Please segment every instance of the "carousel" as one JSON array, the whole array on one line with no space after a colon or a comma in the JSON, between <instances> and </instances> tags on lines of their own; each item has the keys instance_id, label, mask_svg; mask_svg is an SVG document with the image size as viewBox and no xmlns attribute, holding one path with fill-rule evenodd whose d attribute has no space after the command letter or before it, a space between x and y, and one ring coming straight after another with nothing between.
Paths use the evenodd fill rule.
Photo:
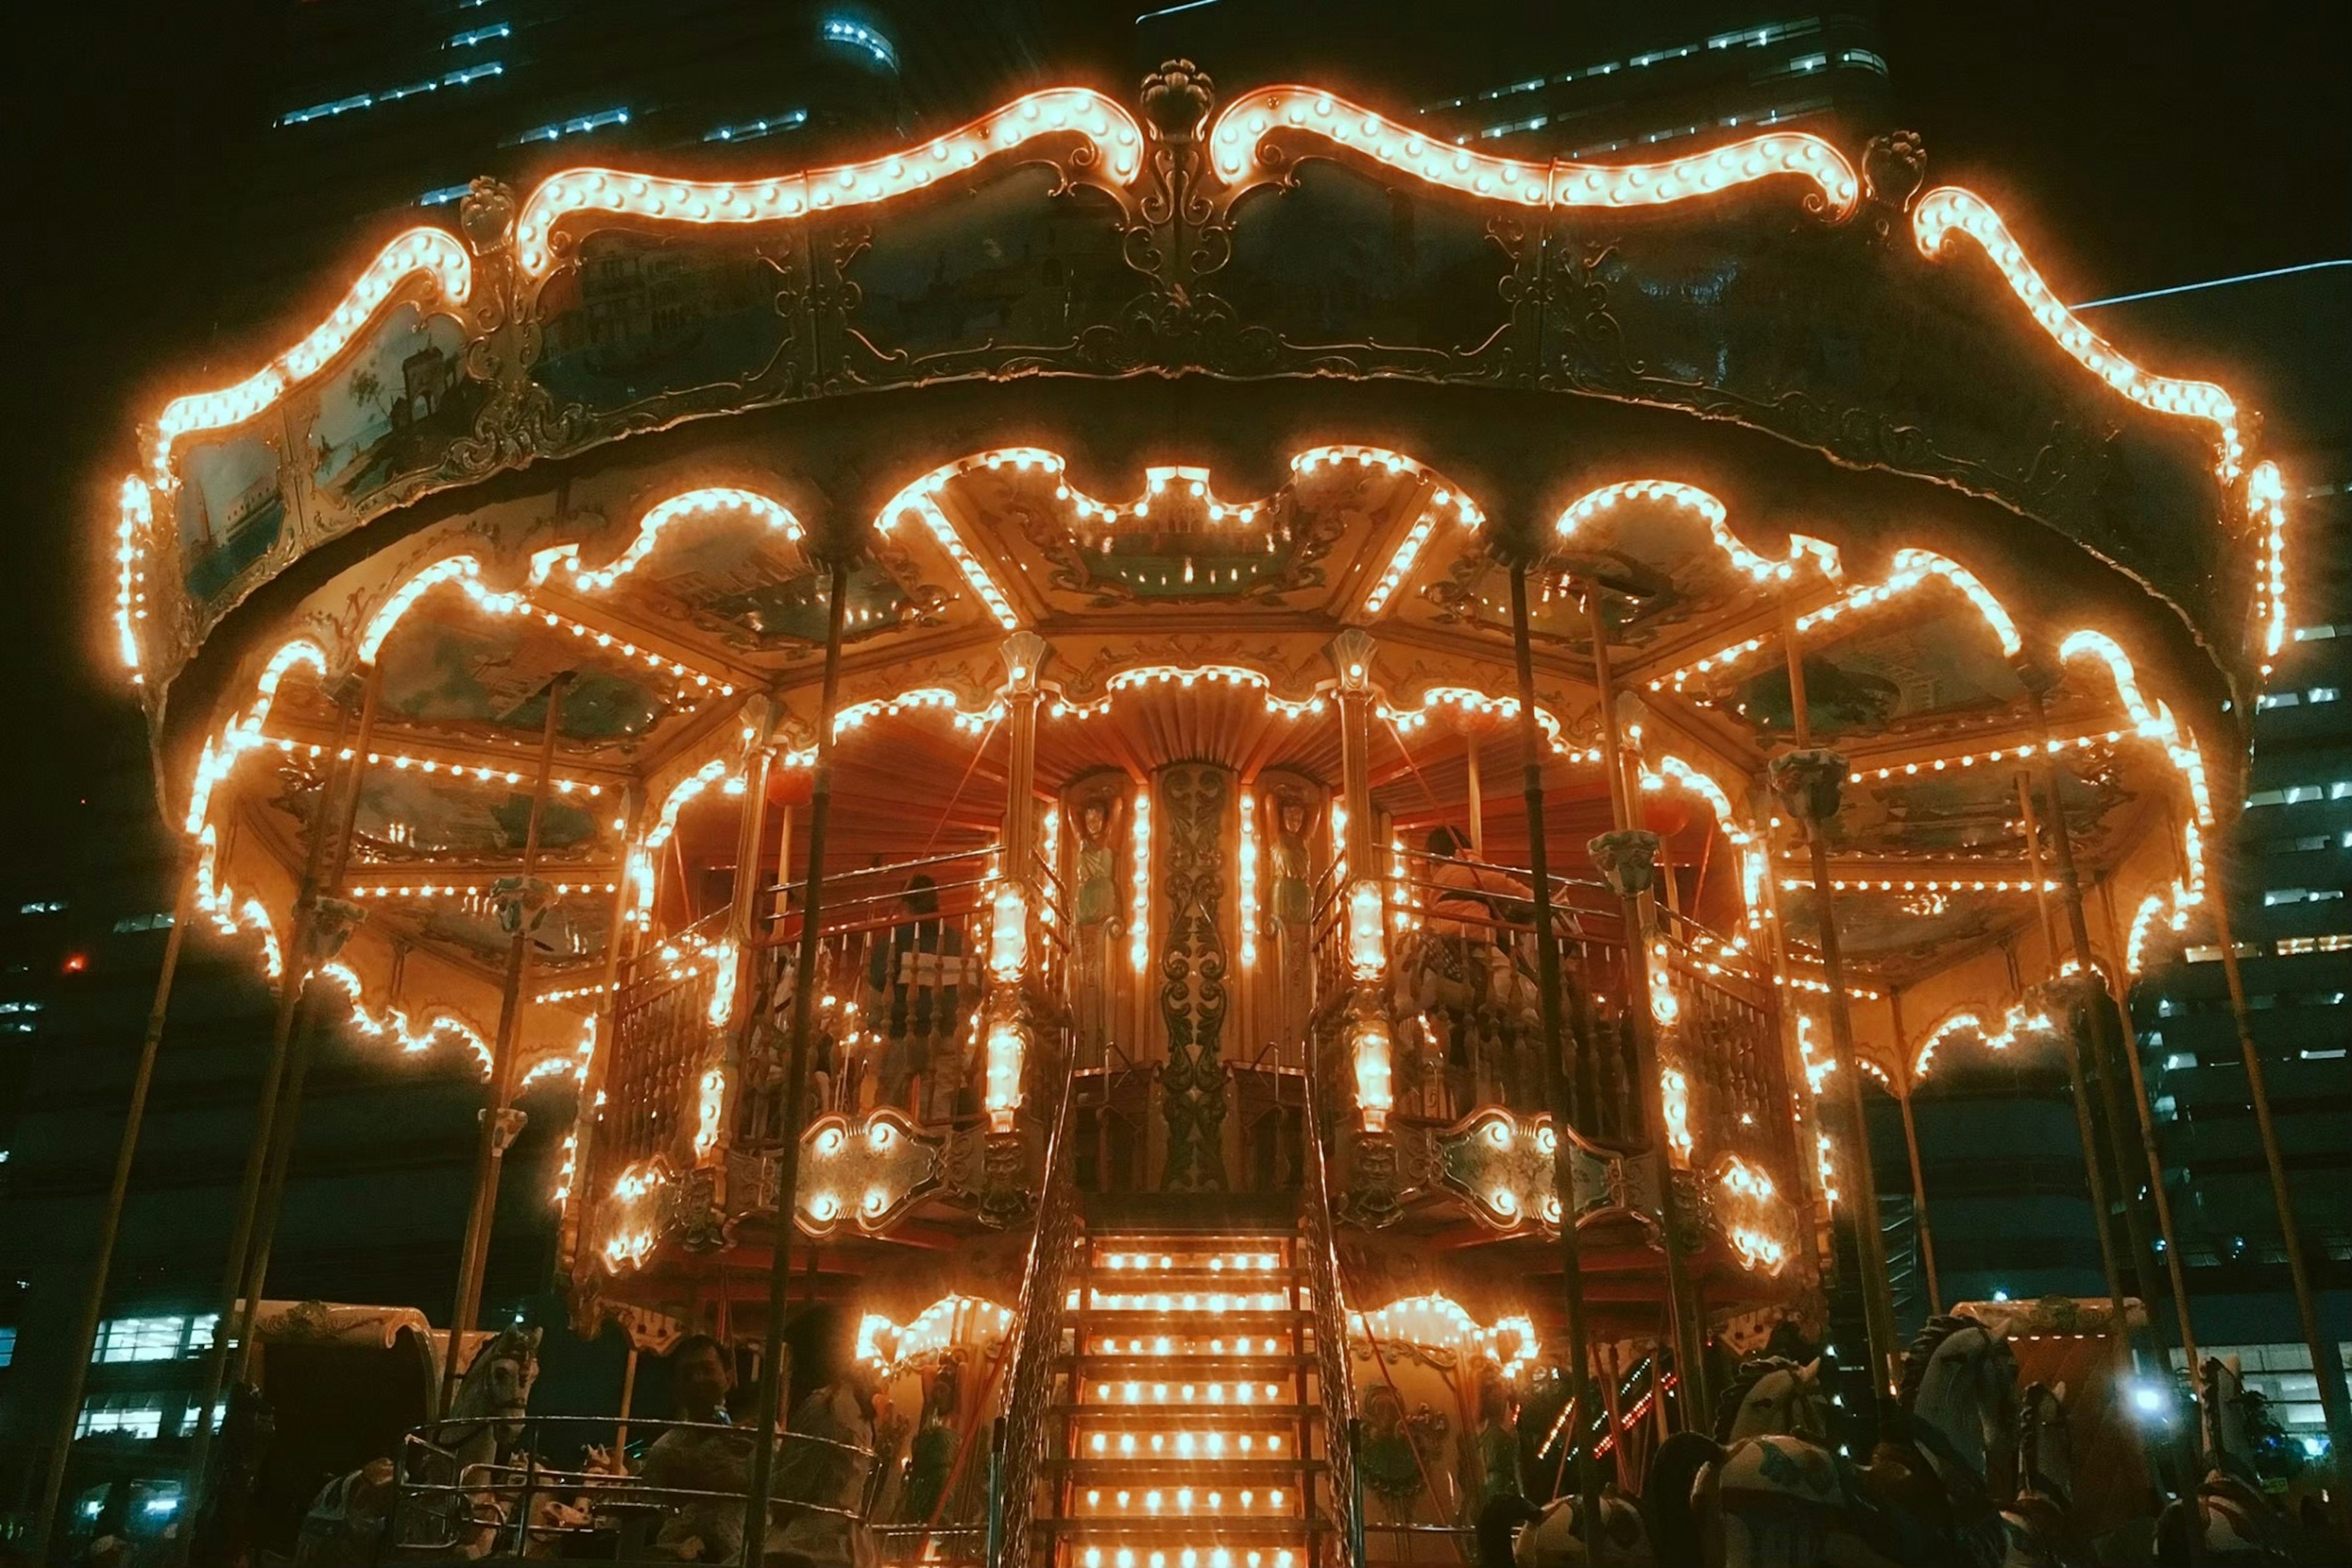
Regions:
<instances>
[{"instance_id":1,"label":"carousel","mask_svg":"<svg viewBox=\"0 0 2352 1568\"><path fill-rule=\"evenodd\" d=\"M830 1555L836 1524L892 1559L1067 1568L1265 1568L1464 1560L1482 1519L1599 1519L1620 1561L1647 1560L1644 1529L1717 1534L1766 1504L1942 1562L2035 1496L2041 1529L2097 1532L2046 1464L2003 1491L2032 1333L1943 1302L1915 1344L1897 1333L1877 1205L1917 1175L1871 1162L1864 1108L1971 1051L2050 1052L2070 1073L2110 1289L2083 1310L2074 1396L2038 1424L2138 1449L2100 1405L2187 1316L2137 1201L2155 1146L2118 997L2166 944L2228 939L2210 852L2237 798L2246 702L2285 626L2285 481L2226 390L2139 365L2067 311L1987 199L1930 182L1916 137L1849 148L1780 130L1652 164L1529 163L1473 152L1309 85L1219 95L1202 69L1171 61L1129 99L1063 88L856 163L709 179L582 166L520 191L478 180L453 221L393 236L229 385L185 390L144 424L120 498L116 628L188 860L179 924L248 943L282 997L223 1309L259 1300L313 1014L370 1051L451 1055L485 1083L476 1198L443 1342L475 1334L504 1157L526 1085L573 1086L556 1205L576 1327L717 1336L761 1385L747 1423L827 1446L815 1458L763 1440L678 1507L735 1521L646 1524L643 1478L585 1477L554 1510L509 1494L581 1462L528 1413L528 1347L509 1348L475 1479L394 1483L506 1552L561 1531L678 1556ZM825 1307L857 1326L813 1409L780 1410L787 1320ZM1877 1446L1940 1458L1869 1507L1817 1479ZM1727 1479L1636 1519L1627 1503L1661 1468ZM509 1336L441 1378L455 1412Z\"/></svg>"}]
</instances>

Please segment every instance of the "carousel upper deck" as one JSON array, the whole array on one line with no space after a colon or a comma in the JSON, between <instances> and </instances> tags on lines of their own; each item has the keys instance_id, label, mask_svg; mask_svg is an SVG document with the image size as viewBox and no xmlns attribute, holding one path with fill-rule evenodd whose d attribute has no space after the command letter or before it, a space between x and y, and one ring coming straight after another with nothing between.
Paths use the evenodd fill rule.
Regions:
<instances>
[{"instance_id":1,"label":"carousel upper deck","mask_svg":"<svg viewBox=\"0 0 2352 1568\"><path fill-rule=\"evenodd\" d=\"M1171 64L1129 105L1085 89L1036 93L948 136L805 173L569 170L522 194L478 182L456 224L394 237L311 328L242 383L168 404L123 484L119 623L203 911L327 994L383 1049L471 1053L499 1110L544 1075L581 1086L562 1191L567 1258L583 1303L757 1313L783 1207L810 1244L811 1291L859 1300L882 1335L920 1338L934 1298L984 1298L1017 1342L1062 1335L1128 1246L1206 1227L1283 1265L1264 1326L1286 1406L1304 1407L1339 1310L1442 1296L1499 1365L1556 1331L1574 1273L1578 1336L1640 1336L1791 1301L1816 1279L1839 1193L1873 1190L1837 1119L1866 1073L1904 1093L1938 1052L2085 1029L2069 966L2122 976L2195 919L2242 744L2231 706L2284 626L2284 483L2225 391L2143 369L2065 311L1990 203L1926 181L1916 138L1851 152L1784 132L1639 167L1518 163L1445 144L1310 87L1260 88L1220 105L1197 69Z\"/></svg>"}]
</instances>

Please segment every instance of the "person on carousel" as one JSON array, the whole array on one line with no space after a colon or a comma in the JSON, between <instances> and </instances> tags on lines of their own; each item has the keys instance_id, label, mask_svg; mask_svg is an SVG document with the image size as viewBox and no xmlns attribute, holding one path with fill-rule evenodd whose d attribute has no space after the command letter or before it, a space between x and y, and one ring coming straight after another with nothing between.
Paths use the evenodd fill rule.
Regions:
<instances>
[{"instance_id":1,"label":"person on carousel","mask_svg":"<svg viewBox=\"0 0 2352 1568\"><path fill-rule=\"evenodd\" d=\"M682 1424L667 1429L646 1450L639 1479L650 1487L724 1496L682 1496L678 1510L665 1521L654 1542L660 1552L687 1561L720 1562L739 1557L742 1548L743 1497L749 1490L751 1451L749 1436L731 1429L726 1404L734 1384L730 1356L717 1339L704 1332L684 1336L670 1353L673 1420Z\"/></svg>"}]
</instances>

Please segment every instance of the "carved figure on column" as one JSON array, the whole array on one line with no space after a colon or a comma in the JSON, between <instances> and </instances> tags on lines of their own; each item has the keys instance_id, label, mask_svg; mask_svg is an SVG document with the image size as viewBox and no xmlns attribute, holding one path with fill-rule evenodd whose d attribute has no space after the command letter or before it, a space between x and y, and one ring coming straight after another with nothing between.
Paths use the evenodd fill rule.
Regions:
<instances>
[{"instance_id":1,"label":"carved figure on column","mask_svg":"<svg viewBox=\"0 0 2352 1568\"><path fill-rule=\"evenodd\" d=\"M1076 1038L1085 1061L1102 1061L1108 1036L1111 946L1121 933L1114 838L1114 796L1099 786L1074 800L1069 810L1076 830L1071 873L1075 1017Z\"/></svg>"},{"instance_id":2,"label":"carved figure on column","mask_svg":"<svg viewBox=\"0 0 2352 1568\"><path fill-rule=\"evenodd\" d=\"M1286 789L1274 795L1273 830L1269 837L1270 891L1268 909L1277 955L1279 1027L1286 1041L1303 1037L1312 1003L1311 938L1313 862L1309 834L1310 814L1307 802L1297 794Z\"/></svg>"},{"instance_id":3,"label":"carved figure on column","mask_svg":"<svg viewBox=\"0 0 2352 1568\"><path fill-rule=\"evenodd\" d=\"M1226 889L1225 829L1231 789L1227 773L1209 764L1183 764L1163 772L1160 785L1165 847L1160 874L1168 912L1165 945L1160 957L1160 1003L1168 1051L1160 1074L1168 1144L1162 1185L1169 1190L1223 1189L1227 1184L1221 1141L1227 1090L1220 1041L1230 998L1225 983L1226 955L1219 917Z\"/></svg>"}]
</instances>

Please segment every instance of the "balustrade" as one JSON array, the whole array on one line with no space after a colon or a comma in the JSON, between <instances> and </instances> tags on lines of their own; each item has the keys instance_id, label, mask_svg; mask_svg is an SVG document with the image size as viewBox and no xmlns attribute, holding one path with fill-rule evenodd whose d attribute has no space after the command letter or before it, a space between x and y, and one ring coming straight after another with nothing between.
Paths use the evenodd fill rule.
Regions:
<instances>
[{"instance_id":1,"label":"balustrade","mask_svg":"<svg viewBox=\"0 0 2352 1568\"><path fill-rule=\"evenodd\" d=\"M1502 1108L1523 1118L1548 1113L1530 873L1521 868L1391 849L1376 876L1355 879L1338 867L1317 885L1312 941L1316 1027L1335 1034L1369 992L1392 1017L1390 1071L1394 1117L1404 1126L1453 1127L1482 1109ZM1677 1163L1707 1173L1733 1155L1790 1192L1801 1190L1780 1044L1779 998L1759 956L1679 914L1655 910L1650 1005L1658 1022L1669 1142ZM1631 1152L1645 1142L1630 1008L1633 1000L1623 900L1600 882L1554 876L1549 884L1566 987L1562 1011L1576 1126L1586 1142L1602 1151ZM1332 1077L1322 1091L1341 1108L1357 1106L1363 1084Z\"/></svg>"},{"instance_id":2,"label":"balustrade","mask_svg":"<svg viewBox=\"0 0 2352 1568\"><path fill-rule=\"evenodd\" d=\"M1000 1100L998 1125L1022 1102L1054 1104L1069 977L1067 899L1050 865L1034 858L1024 879L1004 877L997 846L865 868L827 878L812 979L817 1000L803 1104L789 1108L785 1047L795 994L803 912L796 883L748 889L758 902L748 956L730 942L731 903L676 931L645 938L620 973L614 1001L605 1122L594 1150L602 1192L624 1171L665 1165L671 1174L728 1154L772 1155L815 1119L831 1114L856 1122L887 1106L923 1127L976 1127ZM1006 1039L1003 1017L1015 1019L1018 1037Z\"/></svg>"}]
</instances>

